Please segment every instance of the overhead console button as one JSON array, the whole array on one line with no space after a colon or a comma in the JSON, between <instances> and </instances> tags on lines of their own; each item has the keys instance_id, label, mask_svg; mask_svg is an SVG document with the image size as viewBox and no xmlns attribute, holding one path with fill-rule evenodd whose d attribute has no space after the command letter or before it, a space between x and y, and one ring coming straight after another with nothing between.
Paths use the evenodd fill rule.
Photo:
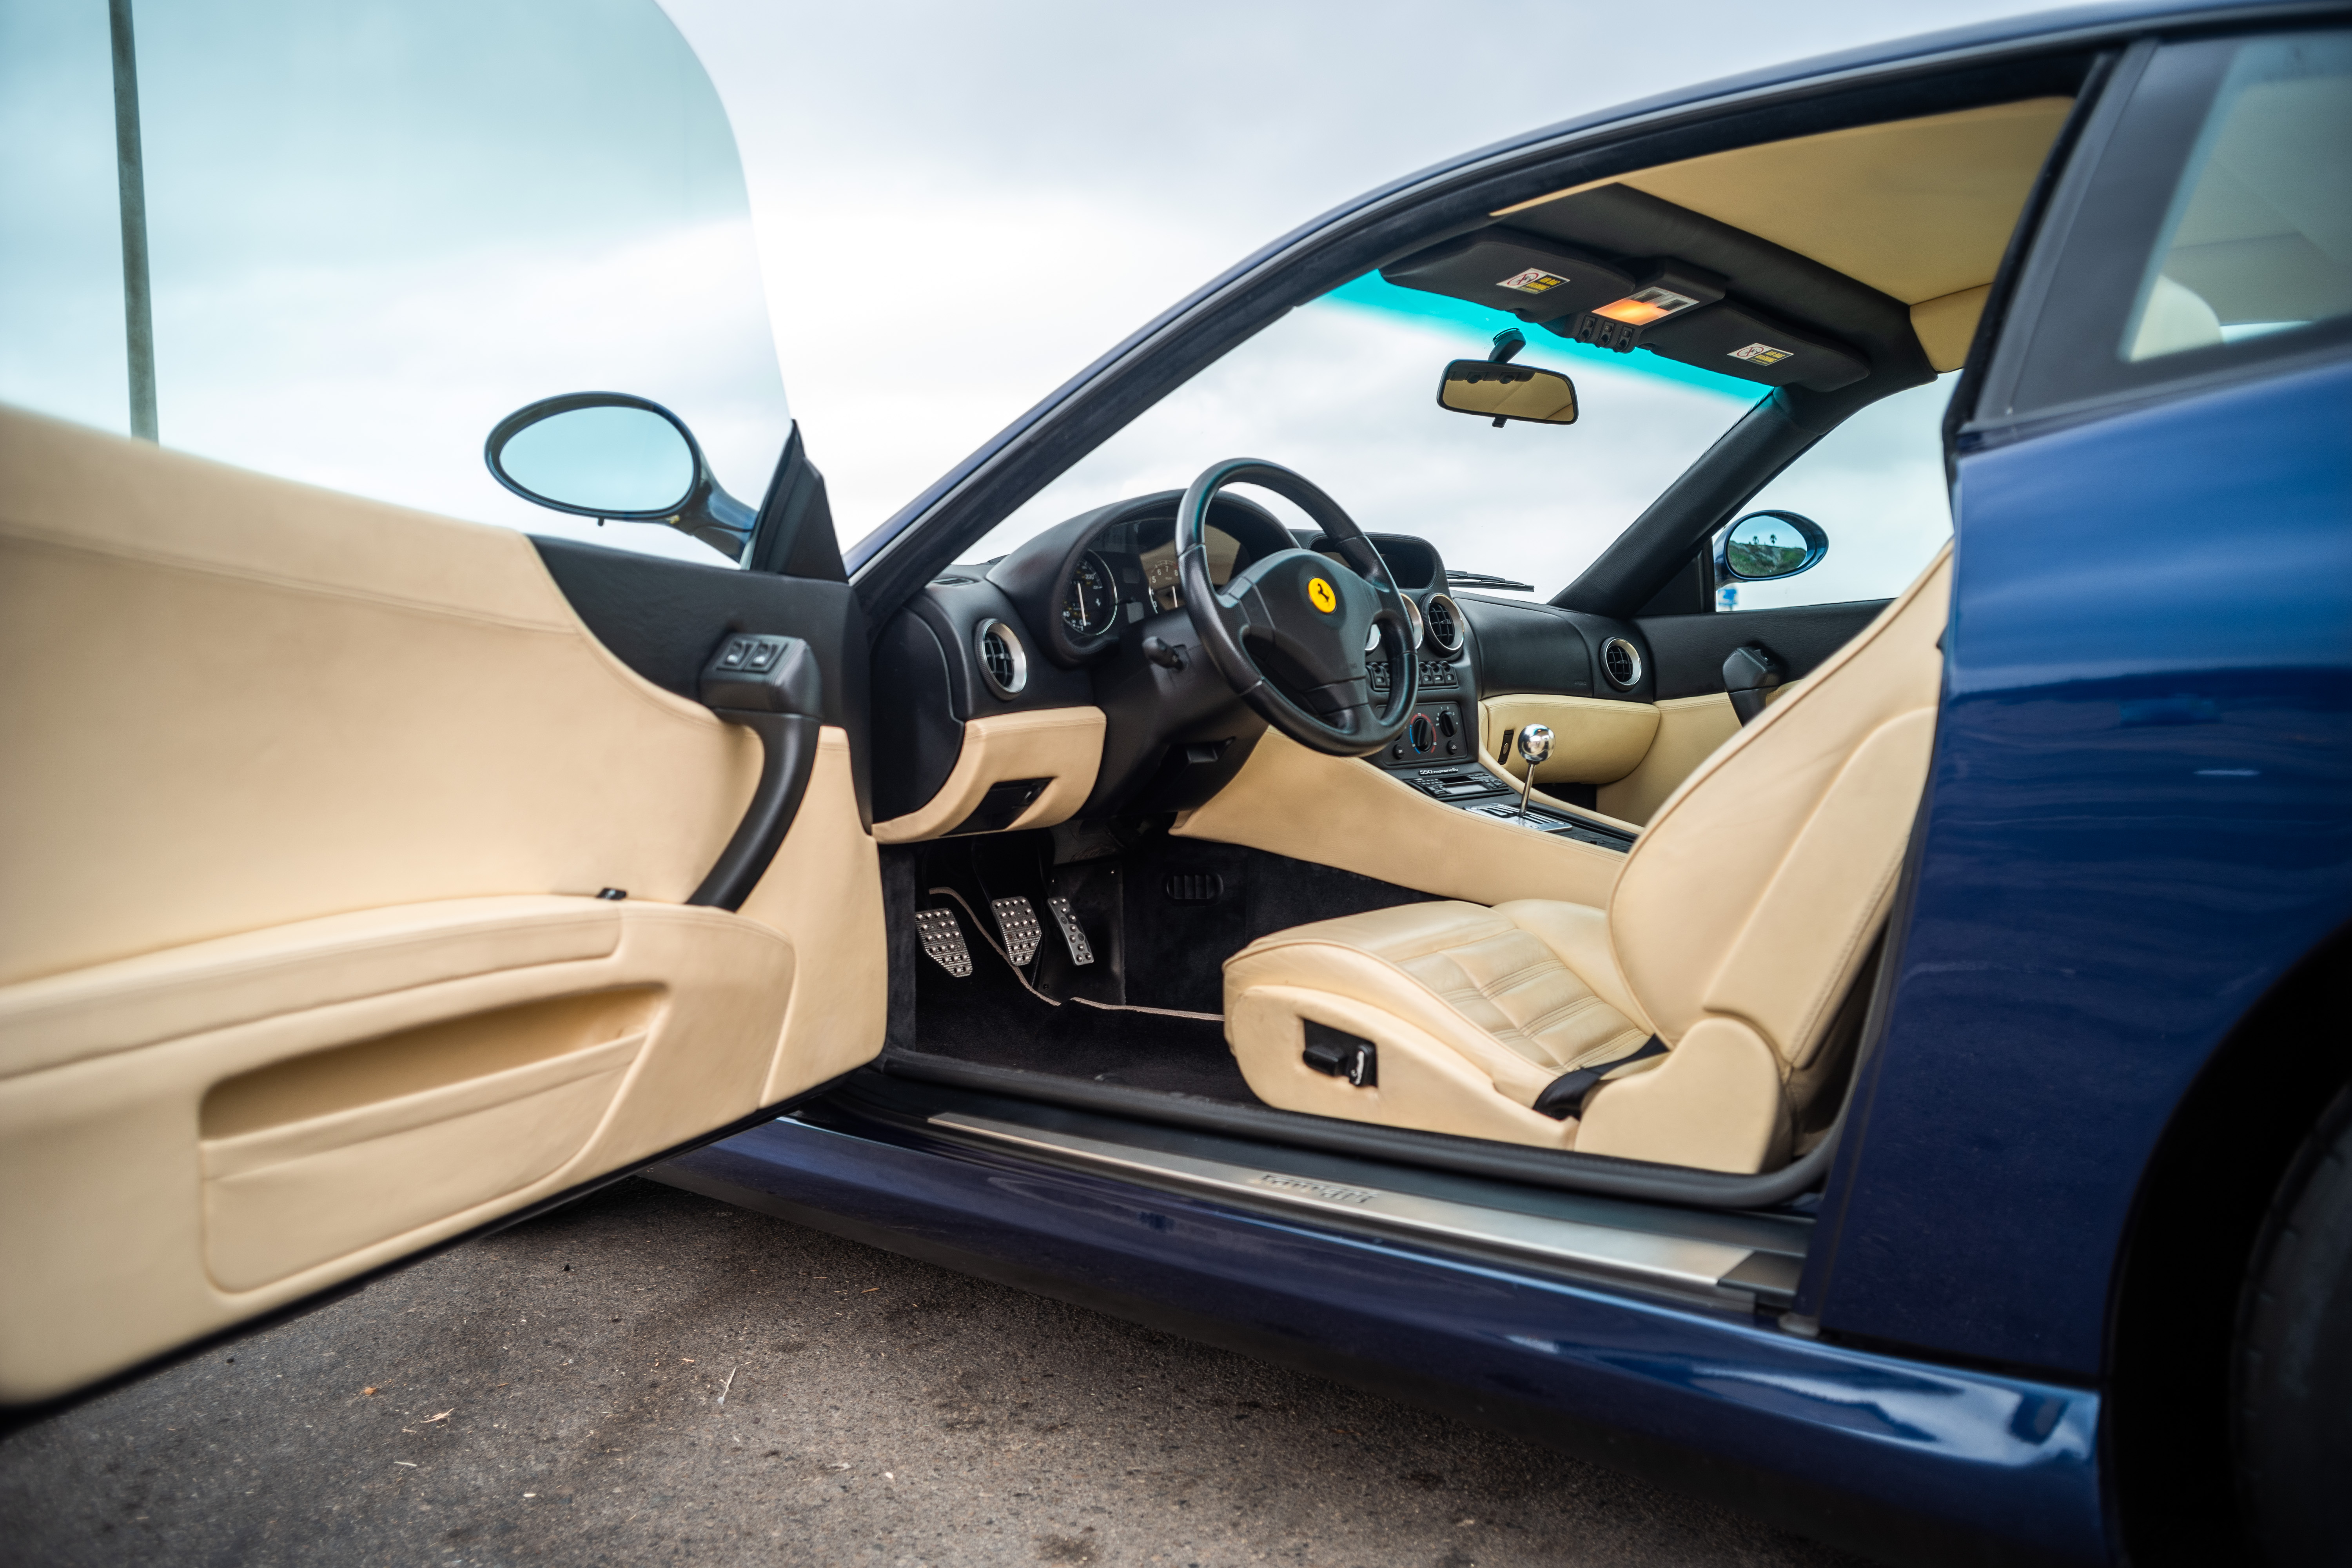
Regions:
<instances>
[{"instance_id":1,"label":"overhead console button","mask_svg":"<svg viewBox=\"0 0 2352 1568\"><path fill-rule=\"evenodd\" d=\"M1860 380L1868 374L1868 365L1857 353L1815 333L1795 329L1736 300L1725 300L1635 326L1590 313L1572 321L1546 322L1547 330L1567 338L1628 352L1636 346L1696 368L1774 387L1796 385L1821 392L1833 391Z\"/></svg>"}]
</instances>

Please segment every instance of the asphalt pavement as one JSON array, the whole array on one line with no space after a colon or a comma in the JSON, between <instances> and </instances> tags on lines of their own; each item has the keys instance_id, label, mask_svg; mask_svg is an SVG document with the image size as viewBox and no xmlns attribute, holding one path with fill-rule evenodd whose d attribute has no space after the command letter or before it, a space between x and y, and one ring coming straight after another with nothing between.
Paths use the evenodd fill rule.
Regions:
<instances>
[{"instance_id":1,"label":"asphalt pavement","mask_svg":"<svg viewBox=\"0 0 2352 1568\"><path fill-rule=\"evenodd\" d=\"M1824 1565L1855 1561L1759 1522L1449 1418L635 1179L556 1214L436 1257L310 1315L172 1367L0 1441L0 1560L25 1565L608 1564L1171 1564L1177 1568L1467 1568L1528 1564Z\"/></svg>"}]
</instances>

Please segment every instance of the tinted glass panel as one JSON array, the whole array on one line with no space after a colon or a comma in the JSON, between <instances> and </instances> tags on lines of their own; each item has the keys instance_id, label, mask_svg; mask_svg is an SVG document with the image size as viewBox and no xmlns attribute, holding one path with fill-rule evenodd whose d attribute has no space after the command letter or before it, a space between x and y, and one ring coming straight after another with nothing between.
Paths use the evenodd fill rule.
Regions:
<instances>
[{"instance_id":1,"label":"tinted glass panel","mask_svg":"<svg viewBox=\"0 0 2352 1568\"><path fill-rule=\"evenodd\" d=\"M2241 368L2352 340L2352 33L2336 31L2170 45L2157 51L2125 101L2080 188L2079 205L2065 226L2045 297L2017 330L2025 335L2014 391L1989 401L1983 415L2032 414Z\"/></svg>"},{"instance_id":2,"label":"tinted glass panel","mask_svg":"<svg viewBox=\"0 0 2352 1568\"><path fill-rule=\"evenodd\" d=\"M1944 466L1941 422L1957 371L1867 406L1830 433L1739 509L1741 517L1764 510L1793 511L1817 523L1828 536L1828 550L1813 566L1785 579L1763 581L1717 578L1716 608L1744 611L1894 597L1908 585L1952 533L1952 522Z\"/></svg>"},{"instance_id":3,"label":"tinted glass panel","mask_svg":"<svg viewBox=\"0 0 2352 1568\"><path fill-rule=\"evenodd\" d=\"M2140 361L2297 329L2352 314L2352 36L2319 35L2262 41L2241 47L2224 79L2178 191L2135 316L2123 335L2124 358Z\"/></svg>"}]
</instances>

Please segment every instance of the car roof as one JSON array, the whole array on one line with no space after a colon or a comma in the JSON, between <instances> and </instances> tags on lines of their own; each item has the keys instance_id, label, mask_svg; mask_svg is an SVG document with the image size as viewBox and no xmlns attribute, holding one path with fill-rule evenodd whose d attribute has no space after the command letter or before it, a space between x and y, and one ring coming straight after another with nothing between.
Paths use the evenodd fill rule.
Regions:
<instances>
[{"instance_id":1,"label":"car roof","mask_svg":"<svg viewBox=\"0 0 2352 1568\"><path fill-rule=\"evenodd\" d=\"M1545 125L1448 160L1398 183L1406 184L1426 174L1477 161L1493 153L1612 124L1766 89L1880 70L1905 63L2020 46L2089 46L2157 26L2318 15L2343 7L2313 0L2286 4L2265 0L2175 0L2171 4L2126 3L2074 6L2011 16L1874 43L1706 80Z\"/></svg>"}]
</instances>

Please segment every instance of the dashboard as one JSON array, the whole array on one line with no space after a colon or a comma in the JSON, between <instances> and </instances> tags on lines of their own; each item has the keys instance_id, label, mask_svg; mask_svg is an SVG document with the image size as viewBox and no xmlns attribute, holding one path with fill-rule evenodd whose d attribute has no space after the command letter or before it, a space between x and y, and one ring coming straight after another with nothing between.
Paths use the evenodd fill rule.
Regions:
<instances>
[{"instance_id":1,"label":"dashboard","mask_svg":"<svg viewBox=\"0 0 2352 1568\"><path fill-rule=\"evenodd\" d=\"M876 817L897 817L931 799L958 763L966 721L991 714L1063 708L1097 707L1106 719L1100 766L1080 816L1132 818L1185 810L1207 802L1246 762L1265 727L1207 658L1184 607L1173 537L1180 492L1170 490L1100 508L1045 530L995 562L945 570L887 623L875 646L876 710L901 725L897 765L877 771ZM1415 616L1416 708L1402 735L1366 760L1444 805L1500 815L1518 803L1478 756L1478 700L1485 620L1496 618L1494 656L1539 689L1590 663L1587 634L1563 626L1551 610L1477 600L1479 621L1453 596L1436 548L1413 535L1370 535ZM1203 530L1212 583L1222 588L1256 561L1301 547L1340 559L1320 535L1291 533L1271 513L1244 498L1223 493L1214 499ZM1594 825L1537 809L1528 826L1583 838ZM1367 669L1375 695L1391 689L1393 671L1376 655ZM1538 616L1549 632L1526 648L1516 619ZM1007 810L1017 812L1019 787L1044 782L1007 778ZM963 832L989 830L979 816Z\"/></svg>"}]
</instances>

